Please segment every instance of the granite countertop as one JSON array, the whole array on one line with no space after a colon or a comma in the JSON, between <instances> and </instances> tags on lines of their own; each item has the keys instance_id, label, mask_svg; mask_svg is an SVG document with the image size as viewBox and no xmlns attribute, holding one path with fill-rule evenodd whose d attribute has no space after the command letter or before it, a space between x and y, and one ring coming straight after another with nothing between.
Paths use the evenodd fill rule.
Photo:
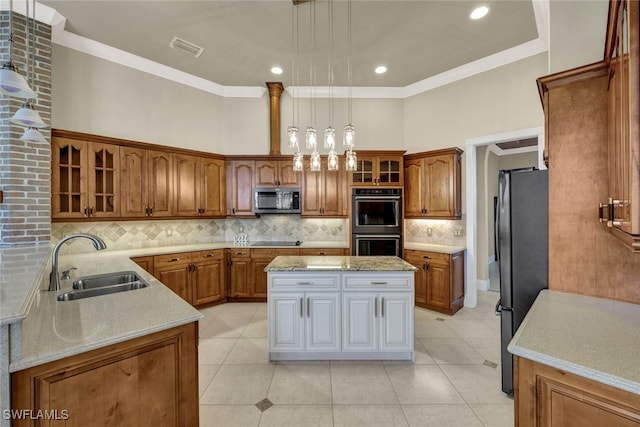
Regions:
<instances>
[{"instance_id":1,"label":"granite countertop","mask_svg":"<svg viewBox=\"0 0 640 427\"><path fill-rule=\"evenodd\" d=\"M149 283L149 287L119 293L71 301L56 301L57 294L71 290L72 280L62 280L60 292L38 291L21 328L22 342L21 354L15 358L13 354L9 370L13 372L91 350L195 321L203 315L120 252L101 251L80 255L68 255L60 258L61 270L73 264L79 269L73 273L74 279L88 275L128 270L133 270ZM46 287L44 282L38 288Z\"/></svg>"},{"instance_id":2,"label":"granite countertop","mask_svg":"<svg viewBox=\"0 0 640 427\"><path fill-rule=\"evenodd\" d=\"M509 351L515 355L578 375L640 395L640 364L637 359L640 351L640 305L586 296L542 290L508 347Z\"/></svg>"},{"instance_id":3,"label":"granite countertop","mask_svg":"<svg viewBox=\"0 0 640 427\"><path fill-rule=\"evenodd\" d=\"M404 249L425 251L441 253L449 254L453 254L467 249L463 246L455 246L435 244L428 243L408 242L404 242Z\"/></svg>"},{"instance_id":4,"label":"granite countertop","mask_svg":"<svg viewBox=\"0 0 640 427\"><path fill-rule=\"evenodd\" d=\"M278 256L264 268L268 272L287 271L396 271L415 271L418 269L398 257L390 256Z\"/></svg>"}]
</instances>

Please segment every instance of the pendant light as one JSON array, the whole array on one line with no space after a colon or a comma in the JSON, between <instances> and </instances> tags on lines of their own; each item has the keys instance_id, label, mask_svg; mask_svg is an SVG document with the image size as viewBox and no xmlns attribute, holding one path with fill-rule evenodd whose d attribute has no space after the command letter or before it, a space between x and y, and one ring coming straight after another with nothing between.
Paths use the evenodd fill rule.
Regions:
<instances>
[{"instance_id":1,"label":"pendant light","mask_svg":"<svg viewBox=\"0 0 640 427\"><path fill-rule=\"evenodd\" d=\"M12 61L13 31L13 0L10 0L9 17L9 61L3 64L2 69L0 69L0 93L13 97L30 99L28 98L35 98L37 95L31 88L24 77L18 73L17 68Z\"/></svg>"},{"instance_id":2,"label":"pendant light","mask_svg":"<svg viewBox=\"0 0 640 427\"><path fill-rule=\"evenodd\" d=\"M39 130L31 127L30 127L26 129L26 130L23 134L19 139L25 141L36 143L47 143L47 141L44 137Z\"/></svg>"},{"instance_id":3,"label":"pendant light","mask_svg":"<svg viewBox=\"0 0 640 427\"><path fill-rule=\"evenodd\" d=\"M355 128L352 123L352 73L351 60L352 54L351 31L352 27L351 16L351 0L347 0L348 39L347 77L348 79L348 119L349 123L345 126L343 136L343 145L347 147L348 150L346 154L346 171L357 171L357 157L353 149L355 142Z\"/></svg>"}]
</instances>

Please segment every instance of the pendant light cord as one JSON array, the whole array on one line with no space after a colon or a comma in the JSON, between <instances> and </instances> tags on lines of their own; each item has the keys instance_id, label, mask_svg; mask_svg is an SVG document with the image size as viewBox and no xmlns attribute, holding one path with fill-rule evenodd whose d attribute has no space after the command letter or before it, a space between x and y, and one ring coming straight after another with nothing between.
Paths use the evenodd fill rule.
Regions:
<instances>
[{"instance_id":1,"label":"pendant light cord","mask_svg":"<svg viewBox=\"0 0 640 427\"><path fill-rule=\"evenodd\" d=\"M9 64L12 60L12 56L13 38L13 0L9 0L9 36Z\"/></svg>"},{"instance_id":2,"label":"pendant light cord","mask_svg":"<svg viewBox=\"0 0 640 427\"><path fill-rule=\"evenodd\" d=\"M334 117L333 114L333 0L328 0L328 11L329 33L329 49L328 72L329 98L329 125L332 126Z\"/></svg>"},{"instance_id":3,"label":"pendant light cord","mask_svg":"<svg viewBox=\"0 0 640 427\"><path fill-rule=\"evenodd\" d=\"M352 123L352 73L351 64L352 48L352 44L351 25L352 27L351 18L351 0L347 0L347 5L348 31L348 56L347 61L348 85L348 119L349 123Z\"/></svg>"}]
</instances>

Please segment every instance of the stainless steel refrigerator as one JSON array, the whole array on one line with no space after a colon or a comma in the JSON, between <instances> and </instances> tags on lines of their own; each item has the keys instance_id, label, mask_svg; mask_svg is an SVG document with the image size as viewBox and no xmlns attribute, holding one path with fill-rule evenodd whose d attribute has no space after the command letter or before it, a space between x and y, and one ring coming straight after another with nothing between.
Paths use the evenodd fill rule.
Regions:
<instances>
[{"instance_id":1,"label":"stainless steel refrigerator","mask_svg":"<svg viewBox=\"0 0 640 427\"><path fill-rule=\"evenodd\" d=\"M507 394L513 394L513 357L507 350L508 345L540 291L548 286L548 171L529 168L506 171L500 171L496 225L498 231L500 278L500 299L496 307L496 314L501 317L501 345L502 389Z\"/></svg>"}]
</instances>

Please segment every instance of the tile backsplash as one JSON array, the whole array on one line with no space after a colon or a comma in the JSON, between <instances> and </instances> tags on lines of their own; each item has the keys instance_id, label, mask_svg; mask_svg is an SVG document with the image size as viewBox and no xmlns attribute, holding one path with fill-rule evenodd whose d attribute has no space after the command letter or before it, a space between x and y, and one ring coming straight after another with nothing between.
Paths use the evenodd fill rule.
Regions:
<instances>
[{"instance_id":1,"label":"tile backsplash","mask_svg":"<svg viewBox=\"0 0 640 427\"><path fill-rule=\"evenodd\" d=\"M236 234L247 233L249 242L261 240L286 240L348 242L349 225L347 219L321 219L301 218L295 215L266 215L255 219L237 219L233 218L215 219L132 221L116 221L57 223L51 223L52 243L71 233L84 232L98 235L104 240L108 248L115 250L133 249L199 243L231 241ZM87 250L85 239L75 239L64 245L63 253L80 253Z\"/></svg>"},{"instance_id":2,"label":"tile backsplash","mask_svg":"<svg viewBox=\"0 0 640 427\"><path fill-rule=\"evenodd\" d=\"M458 246L466 246L466 228L465 230L466 221L464 217L460 220L429 220L425 219L405 220L405 230L404 228L405 241L409 242L424 243ZM454 235L454 231L459 231L459 236ZM431 235L429 235L429 229L431 229Z\"/></svg>"}]
</instances>

